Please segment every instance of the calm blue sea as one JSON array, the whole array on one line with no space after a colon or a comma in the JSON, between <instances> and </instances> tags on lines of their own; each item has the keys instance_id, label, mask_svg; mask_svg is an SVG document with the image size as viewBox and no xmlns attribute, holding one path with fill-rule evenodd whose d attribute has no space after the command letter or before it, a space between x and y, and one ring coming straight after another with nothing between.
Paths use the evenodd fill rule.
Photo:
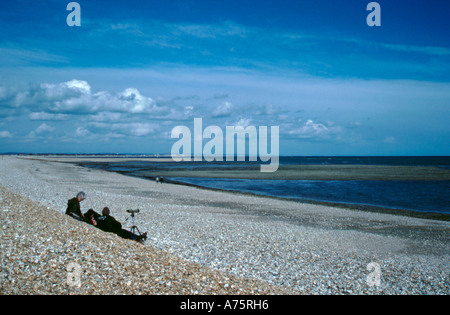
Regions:
<instances>
[{"instance_id":1,"label":"calm blue sea","mask_svg":"<svg viewBox=\"0 0 450 315\"><path fill-rule=\"evenodd\" d=\"M348 180L344 181L334 180L265 180L245 179L173 177L169 180L205 187L226 190L238 191L276 197L315 201L374 206L396 209L403 209L421 212L430 212L450 214L450 181L398 181ZM247 162L223 162L219 163L199 162L166 163L142 161L130 161L126 162L90 162L82 163L83 166L103 169L139 177L144 177L142 172L154 171L155 176L165 170L192 170L209 168L220 169L247 169L252 168L259 169L260 162L253 163ZM329 165L341 164L423 166L433 166L446 169L450 169L450 157L280 157L280 165Z\"/></svg>"},{"instance_id":2,"label":"calm blue sea","mask_svg":"<svg viewBox=\"0 0 450 315\"><path fill-rule=\"evenodd\" d=\"M243 179L209 178L183 178L170 178L176 181L207 187L225 190L240 191L269 196L282 197L295 199L375 206L396 209L402 209L426 212L446 213L450 214L450 181L360 181L352 180L348 181L330 180L265 180Z\"/></svg>"}]
</instances>

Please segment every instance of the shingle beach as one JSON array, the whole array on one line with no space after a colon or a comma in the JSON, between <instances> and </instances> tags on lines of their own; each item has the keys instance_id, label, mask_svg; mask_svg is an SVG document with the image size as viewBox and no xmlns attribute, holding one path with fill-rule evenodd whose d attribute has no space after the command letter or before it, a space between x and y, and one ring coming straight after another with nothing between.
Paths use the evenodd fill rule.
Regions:
<instances>
[{"instance_id":1,"label":"shingle beach","mask_svg":"<svg viewBox=\"0 0 450 315\"><path fill-rule=\"evenodd\" d=\"M362 211L233 193L207 190L186 186L156 183L152 181L60 162L47 158L4 156L0 162L0 248L0 294L450 294L449 270L450 262L450 222ZM80 204L83 212L91 208L99 212L106 206L110 208L113 216L127 228L132 224L125 209L141 209L135 220L141 231L148 231L148 239L144 245L99 230L94 227L74 220L64 214L68 199L72 198L80 191L86 192L88 198ZM74 265L79 271L77 283L71 282Z\"/></svg>"}]
</instances>

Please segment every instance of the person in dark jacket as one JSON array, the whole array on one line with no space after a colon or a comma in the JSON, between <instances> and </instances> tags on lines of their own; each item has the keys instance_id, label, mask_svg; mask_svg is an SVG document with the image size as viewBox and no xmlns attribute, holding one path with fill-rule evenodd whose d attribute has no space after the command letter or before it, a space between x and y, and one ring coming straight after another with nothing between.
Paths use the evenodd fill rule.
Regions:
<instances>
[{"instance_id":1,"label":"person in dark jacket","mask_svg":"<svg viewBox=\"0 0 450 315\"><path fill-rule=\"evenodd\" d=\"M147 233L144 233L141 237L127 230L122 229L122 224L115 219L115 218L110 215L110 209L106 206L102 211L102 216L95 217L95 214L93 217L96 222L96 227L106 232L110 232L115 234L123 238L129 239L137 241L141 241L144 237L146 238Z\"/></svg>"},{"instance_id":2,"label":"person in dark jacket","mask_svg":"<svg viewBox=\"0 0 450 315\"><path fill-rule=\"evenodd\" d=\"M98 228L106 232L111 232L117 234L122 228L122 224L115 219L115 218L110 215L110 211L108 207L105 207L102 211L102 216L96 218Z\"/></svg>"},{"instance_id":3,"label":"person in dark jacket","mask_svg":"<svg viewBox=\"0 0 450 315\"><path fill-rule=\"evenodd\" d=\"M89 209L84 215L84 221L87 223L91 225L97 226L97 220L101 215L96 212L92 209Z\"/></svg>"},{"instance_id":4,"label":"person in dark jacket","mask_svg":"<svg viewBox=\"0 0 450 315\"><path fill-rule=\"evenodd\" d=\"M84 220L84 216L81 211L80 206L80 202L86 199L86 194L83 192L79 192L76 197L72 198L73 199L68 200L68 203L66 211L66 215L68 215L78 220L82 221Z\"/></svg>"}]
</instances>

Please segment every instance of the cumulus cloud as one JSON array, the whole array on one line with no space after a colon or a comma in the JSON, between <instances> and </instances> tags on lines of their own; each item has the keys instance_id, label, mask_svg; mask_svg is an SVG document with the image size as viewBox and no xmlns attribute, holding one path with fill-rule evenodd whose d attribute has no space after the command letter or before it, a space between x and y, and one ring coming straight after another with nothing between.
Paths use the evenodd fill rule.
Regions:
<instances>
[{"instance_id":1,"label":"cumulus cloud","mask_svg":"<svg viewBox=\"0 0 450 315\"><path fill-rule=\"evenodd\" d=\"M85 81L79 80L78 80L75 79L70 81L59 84L66 87L69 89L78 91L83 94L90 94L91 92L91 88L89 84Z\"/></svg>"},{"instance_id":2,"label":"cumulus cloud","mask_svg":"<svg viewBox=\"0 0 450 315\"><path fill-rule=\"evenodd\" d=\"M55 129L55 128L45 123L43 123L34 130L29 133L27 137L28 138L39 138L48 137Z\"/></svg>"},{"instance_id":3,"label":"cumulus cloud","mask_svg":"<svg viewBox=\"0 0 450 315\"><path fill-rule=\"evenodd\" d=\"M75 132L75 137L80 138L84 138L90 136L91 134L88 130L82 127L78 127Z\"/></svg>"},{"instance_id":4,"label":"cumulus cloud","mask_svg":"<svg viewBox=\"0 0 450 315\"><path fill-rule=\"evenodd\" d=\"M241 118L232 125L237 126L238 126L246 128L247 127L251 125L252 125L252 119L248 118Z\"/></svg>"},{"instance_id":5,"label":"cumulus cloud","mask_svg":"<svg viewBox=\"0 0 450 315\"><path fill-rule=\"evenodd\" d=\"M140 137L142 136L146 136L155 133L158 127L154 124L148 123L130 123L128 124L118 124L114 126L113 125L113 129L118 128L116 129L120 130L124 132L128 132L131 135Z\"/></svg>"},{"instance_id":6,"label":"cumulus cloud","mask_svg":"<svg viewBox=\"0 0 450 315\"><path fill-rule=\"evenodd\" d=\"M258 98L249 97L239 98L232 90L224 92L231 94L217 95L213 98L215 90L221 90L221 86L199 96L187 98L182 96L165 99L155 95L151 96L136 87L129 87L115 91L97 89L86 81L75 79L70 81L57 83L47 83L31 85L26 89L10 89L3 87L0 91L0 100L5 99L17 101L17 95L21 95L18 107L9 106L7 110L19 113L13 120L22 122L24 127L20 129L11 122L2 129L9 130L14 134L3 133L3 138L14 137L20 141L33 141L38 142L49 139L66 143L80 143L84 141L90 144L100 143L104 147L113 140L119 140L117 145L125 145L129 143L139 143L145 139L160 143L170 143L171 138L167 136L175 125L191 125L194 117L204 117L204 125L237 126L245 128L252 126L280 126L281 136L291 140L302 139L319 140L337 140L345 137L348 130L341 130L340 125L345 126L349 124L334 116L335 124L325 118L318 120L320 115L306 105L302 115L310 115L310 120L298 121L298 112L294 112L288 105L297 101L296 97L281 101L278 97L270 98L273 93L258 94ZM194 92L188 90L187 95Z\"/></svg>"},{"instance_id":7,"label":"cumulus cloud","mask_svg":"<svg viewBox=\"0 0 450 315\"><path fill-rule=\"evenodd\" d=\"M124 114L123 113L111 112L100 112L94 115L91 115L87 118L91 121L106 122L112 122L122 120L120 119L124 118Z\"/></svg>"},{"instance_id":8,"label":"cumulus cloud","mask_svg":"<svg viewBox=\"0 0 450 315\"><path fill-rule=\"evenodd\" d=\"M122 109L123 110L132 113L157 113L159 114L167 111L167 108L162 107L158 107L156 103L152 98L143 96L137 89L133 88L127 88L126 90L119 94L118 99L122 102L119 102L119 106L123 108L118 108L118 110Z\"/></svg>"},{"instance_id":9,"label":"cumulus cloud","mask_svg":"<svg viewBox=\"0 0 450 315\"><path fill-rule=\"evenodd\" d=\"M131 122L129 123L112 123L114 124L106 123L93 123L88 126L92 127L92 128L99 132L105 131L113 131L123 135L139 137L151 135L156 133L159 129L159 125L153 123L137 122Z\"/></svg>"},{"instance_id":10,"label":"cumulus cloud","mask_svg":"<svg viewBox=\"0 0 450 315\"><path fill-rule=\"evenodd\" d=\"M18 90L12 87L8 87L3 85L0 85L0 106L3 108L15 108L19 107L23 100L26 96L26 93L18 91Z\"/></svg>"},{"instance_id":11,"label":"cumulus cloud","mask_svg":"<svg viewBox=\"0 0 450 315\"><path fill-rule=\"evenodd\" d=\"M87 81L73 79L75 80L54 84L44 83L37 86L31 86L29 90L16 93L13 97L4 87L0 91L0 100L7 100L10 105L28 107L34 110L29 119L38 120L61 120L66 118L65 114L96 114L100 112L117 112L137 114L163 115L171 110L165 106L160 106L150 97L144 96L136 88L128 88L119 93L112 93L108 91L101 91L93 93L91 87Z\"/></svg>"},{"instance_id":12,"label":"cumulus cloud","mask_svg":"<svg viewBox=\"0 0 450 315\"><path fill-rule=\"evenodd\" d=\"M43 102L43 105L47 105L50 110L57 112L70 112L83 109L83 104L87 111L89 98L91 94L91 87L86 81L76 80L72 80L70 81L57 84L50 84L44 83L34 90L31 91L34 100Z\"/></svg>"},{"instance_id":13,"label":"cumulus cloud","mask_svg":"<svg viewBox=\"0 0 450 315\"><path fill-rule=\"evenodd\" d=\"M8 131L0 131L0 138L11 138L12 136L12 134Z\"/></svg>"},{"instance_id":14,"label":"cumulus cloud","mask_svg":"<svg viewBox=\"0 0 450 315\"><path fill-rule=\"evenodd\" d=\"M145 137L159 139L166 129L170 129L170 124L163 124L177 120L189 120L195 113L195 107L191 104L179 104L174 100L155 99L142 93L137 88L129 87L119 92L101 90L97 92L87 81L75 79L66 82L33 84L25 88L20 88L0 85L0 115L8 118L8 125L18 132L12 133L8 131L0 131L0 139L15 138L20 142L41 141L49 139L57 140L67 143L72 141L79 143L80 139L91 142L101 141L105 143L112 139L135 139ZM24 124L20 129L11 122L18 119L33 122L41 122L37 127L34 123Z\"/></svg>"},{"instance_id":15,"label":"cumulus cloud","mask_svg":"<svg viewBox=\"0 0 450 315\"><path fill-rule=\"evenodd\" d=\"M42 123L37 129L36 127L35 133L38 134L42 134L51 133L55 128L46 124L47 123Z\"/></svg>"},{"instance_id":16,"label":"cumulus cloud","mask_svg":"<svg viewBox=\"0 0 450 315\"><path fill-rule=\"evenodd\" d=\"M218 117L226 117L231 115L233 111L233 104L229 102L225 102L220 105L213 111L212 116L217 118Z\"/></svg>"},{"instance_id":17,"label":"cumulus cloud","mask_svg":"<svg viewBox=\"0 0 450 315\"><path fill-rule=\"evenodd\" d=\"M319 138L328 137L336 134L341 131L341 127L336 126L332 123L327 123L327 125L321 123L315 122L312 120L307 120L304 124L291 128L287 133L292 136L299 138L309 139L312 138Z\"/></svg>"},{"instance_id":18,"label":"cumulus cloud","mask_svg":"<svg viewBox=\"0 0 450 315\"><path fill-rule=\"evenodd\" d=\"M33 112L28 115L30 120L45 121L54 121L67 120L69 116L64 114L57 114L42 112Z\"/></svg>"}]
</instances>

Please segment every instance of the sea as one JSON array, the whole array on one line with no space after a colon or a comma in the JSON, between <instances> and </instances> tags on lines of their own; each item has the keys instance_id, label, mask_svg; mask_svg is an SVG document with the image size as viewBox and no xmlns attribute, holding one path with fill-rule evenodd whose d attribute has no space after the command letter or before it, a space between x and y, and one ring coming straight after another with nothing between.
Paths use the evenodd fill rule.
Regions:
<instances>
[{"instance_id":1,"label":"sea","mask_svg":"<svg viewBox=\"0 0 450 315\"><path fill-rule=\"evenodd\" d=\"M179 184L193 185L206 188L247 193L272 197L311 202L316 202L379 208L397 210L408 210L420 213L450 214L450 180L444 180L328 180L285 180L233 178L177 177L169 177L164 180ZM148 160L130 159L126 161L106 162L88 161L80 163L82 166L100 169L153 180L155 176L161 174L165 171L188 170L193 171L198 170L217 169L238 170L250 167L259 167L260 162L155 162ZM450 169L450 156L431 157L308 157L288 156L290 157L280 157L280 166L285 165L378 165L401 166L430 166L445 169Z\"/></svg>"}]
</instances>

